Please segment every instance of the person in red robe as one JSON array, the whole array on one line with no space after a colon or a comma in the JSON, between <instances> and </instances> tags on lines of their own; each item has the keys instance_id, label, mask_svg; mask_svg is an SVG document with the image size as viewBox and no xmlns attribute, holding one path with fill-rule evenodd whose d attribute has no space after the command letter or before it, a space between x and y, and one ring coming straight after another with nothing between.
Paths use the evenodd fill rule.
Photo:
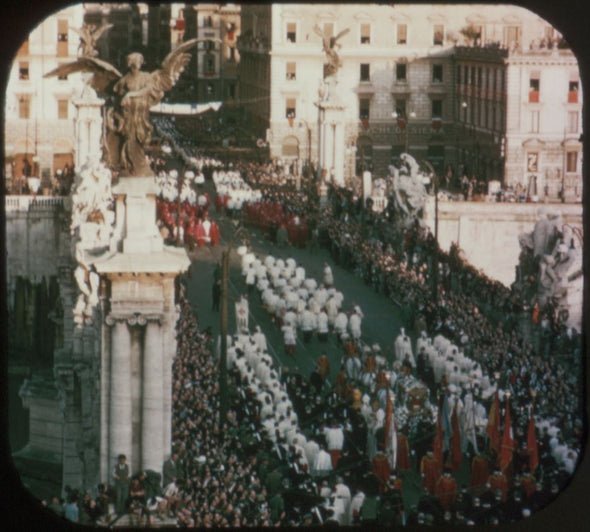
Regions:
<instances>
[{"instance_id":1,"label":"person in red robe","mask_svg":"<svg viewBox=\"0 0 590 532\"><path fill-rule=\"evenodd\" d=\"M438 461L434 455L433 451L428 451L426 455L422 459L420 465L420 473L422 477L422 485L427 489L430 494L434 495L437 481L441 475L441 468Z\"/></svg>"},{"instance_id":2,"label":"person in red robe","mask_svg":"<svg viewBox=\"0 0 590 532\"><path fill-rule=\"evenodd\" d=\"M380 450L372 459L372 472L377 478L379 482L379 492L383 493L385 487L390 477L390 468L387 456Z\"/></svg>"},{"instance_id":3,"label":"person in red robe","mask_svg":"<svg viewBox=\"0 0 590 532\"><path fill-rule=\"evenodd\" d=\"M397 436L397 447L396 460L397 470L402 471L406 471L411 469L410 455L409 442L407 437L398 431Z\"/></svg>"},{"instance_id":4,"label":"person in red robe","mask_svg":"<svg viewBox=\"0 0 590 532\"><path fill-rule=\"evenodd\" d=\"M195 232L196 236L197 245L202 246L206 245L207 241L207 237L205 229L203 225L202 220L199 220L196 226Z\"/></svg>"},{"instance_id":5,"label":"person in red robe","mask_svg":"<svg viewBox=\"0 0 590 532\"><path fill-rule=\"evenodd\" d=\"M220 231L218 225L212 219L211 223L210 232L211 245L216 246L219 244L220 236Z\"/></svg>"},{"instance_id":6,"label":"person in red robe","mask_svg":"<svg viewBox=\"0 0 590 532\"><path fill-rule=\"evenodd\" d=\"M498 469L496 469L493 474L488 477L488 482L490 485L491 492L494 493L499 489L502 493L502 501L505 502L507 498L508 488L508 481L506 475Z\"/></svg>"},{"instance_id":7,"label":"person in red robe","mask_svg":"<svg viewBox=\"0 0 590 532\"><path fill-rule=\"evenodd\" d=\"M522 475L520 481L523 490L527 499L531 497L531 496L536 490L536 479L534 475L529 471L525 471Z\"/></svg>"},{"instance_id":8,"label":"person in red robe","mask_svg":"<svg viewBox=\"0 0 590 532\"><path fill-rule=\"evenodd\" d=\"M318 359L316 364L316 368L322 379L325 380L329 374L330 370L330 361L327 355L324 352Z\"/></svg>"},{"instance_id":9,"label":"person in red robe","mask_svg":"<svg viewBox=\"0 0 590 532\"><path fill-rule=\"evenodd\" d=\"M440 477L437 482L435 490L435 494L439 500L444 511L449 511L456 500L457 494L457 484L455 479L451 474L450 469L446 469L444 473Z\"/></svg>"},{"instance_id":10,"label":"person in red robe","mask_svg":"<svg viewBox=\"0 0 590 532\"><path fill-rule=\"evenodd\" d=\"M474 495L481 495L485 489L485 485L489 476L489 463L485 456L479 454L473 457L471 466L470 487Z\"/></svg>"}]
</instances>

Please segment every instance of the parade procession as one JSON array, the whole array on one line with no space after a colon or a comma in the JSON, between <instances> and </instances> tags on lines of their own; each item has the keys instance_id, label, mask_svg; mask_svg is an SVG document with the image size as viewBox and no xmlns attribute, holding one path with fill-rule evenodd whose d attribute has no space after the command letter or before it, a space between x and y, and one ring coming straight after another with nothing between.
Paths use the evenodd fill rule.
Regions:
<instances>
[{"instance_id":1,"label":"parade procession","mask_svg":"<svg viewBox=\"0 0 590 532\"><path fill-rule=\"evenodd\" d=\"M47 16L15 51L6 92L5 148L7 429L10 523L13 529L80 525L109 528L449 527L518 524L532 529L564 526L588 515L577 494L586 464L584 228L580 75L573 41L531 10L509 4L120 4L74 4Z\"/></svg>"}]
</instances>

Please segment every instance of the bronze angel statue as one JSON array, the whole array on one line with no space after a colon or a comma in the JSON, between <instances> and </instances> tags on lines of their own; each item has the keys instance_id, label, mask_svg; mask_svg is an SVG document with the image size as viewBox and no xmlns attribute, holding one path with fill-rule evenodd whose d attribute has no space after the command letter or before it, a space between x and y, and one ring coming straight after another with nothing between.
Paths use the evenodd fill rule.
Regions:
<instances>
[{"instance_id":1,"label":"bronze angel statue","mask_svg":"<svg viewBox=\"0 0 590 532\"><path fill-rule=\"evenodd\" d=\"M176 83L191 57L189 52L201 39L192 39L183 43L167 55L158 69L152 72L141 71L144 60L142 53L134 52L127 56L128 72L123 75L111 64L94 57L84 56L80 57L74 62L63 64L45 75L45 77L58 76L66 76L75 72L92 72L91 86L101 95L111 99L111 104L106 111L106 133L104 141L106 163L112 170L119 171L121 176L149 176L153 175L146 158L146 149L149 145L153 127L150 123L149 116L150 107L162 101L165 92L171 89Z\"/></svg>"},{"instance_id":2,"label":"bronze angel statue","mask_svg":"<svg viewBox=\"0 0 590 532\"><path fill-rule=\"evenodd\" d=\"M99 54L96 48L98 39L102 36L104 32L113 27L113 24L106 24L98 28L92 24L83 24L82 29L70 28L80 35L80 42L78 50L81 51L81 55L87 57L95 57Z\"/></svg>"},{"instance_id":3,"label":"bronze angel statue","mask_svg":"<svg viewBox=\"0 0 590 532\"><path fill-rule=\"evenodd\" d=\"M344 29L335 36L328 36L317 24L313 27L316 34L322 38L323 50L327 54L328 62L325 72L325 77L327 77L335 74L341 65L340 58L337 51L341 46L338 41L351 30L348 28Z\"/></svg>"}]
</instances>

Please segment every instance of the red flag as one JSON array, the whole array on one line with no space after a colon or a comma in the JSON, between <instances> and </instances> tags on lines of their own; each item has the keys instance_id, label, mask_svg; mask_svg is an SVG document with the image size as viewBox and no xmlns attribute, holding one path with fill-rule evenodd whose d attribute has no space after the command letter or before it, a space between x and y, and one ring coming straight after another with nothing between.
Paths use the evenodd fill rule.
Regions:
<instances>
[{"instance_id":1,"label":"red flag","mask_svg":"<svg viewBox=\"0 0 590 532\"><path fill-rule=\"evenodd\" d=\"M527 439L527 448L529 455L529 469L532 474L537 467L539 462L538 455L538 449L536 439L534 419L531 412L531 415L529 421Z\"/></svg>"},{"instance_id":2,"label":"red flag","mask_svg":"<svg viewBox=\"0 0 590 532\"><path fill-rule=\"evenodd\" d=\"M451 417L452 436L451 434L451 466L454 474L459 468L462 460L461 443L461 439L459 423L457 412L457 404L456 402Z\"/></svg>"},{"instance_id":3,"label":"red flag","mask_svg":"<svg viewBox=\"0 0 590 532\"><path fill-rule=\"evenodd\" d=\"M442 416L442 405L439 401L439 407L438 411L437 424L435 438L433 444L433 452L441 470L443 466L443 439Z\"/></svg>"},{"instance_id":4,"label":"red flag","mask_svg":"<svg viewBox=\"0 0 590 532\"><path fill-rule=\"evenodd\" d=\"M500 407L498 393L496 390L493 402L490 409L486 431L492 448L496 453L500 453L500 434L499 430L500 422Z\"/></svg>"},{"instance_id":5,"label":"red flag","mask_svg":"<svg viewBox=\"0 0 590 532\"><path fill-rule=\"evenodd\" d=\"M393 402L390 398L389 390L388 388L386 397L387 403L386 408L385 431L385 440L384 445L385 453L388 458L389 464L392 470L396 469L397 449L397 434L394 413Z\"/></svg>"},{"instance_id":6,"label":"red flag","mask_svg":"<svg viewBox=\"0 0 590 532\"><path fill-rule=\"evenodd\" d=\"M514 440L512 435L512 431L510 409L508 399L506 400L506 410L504 426L499 463L501 471L504 472L511 462L514 448Z\"/></svg>"}]
</instances>

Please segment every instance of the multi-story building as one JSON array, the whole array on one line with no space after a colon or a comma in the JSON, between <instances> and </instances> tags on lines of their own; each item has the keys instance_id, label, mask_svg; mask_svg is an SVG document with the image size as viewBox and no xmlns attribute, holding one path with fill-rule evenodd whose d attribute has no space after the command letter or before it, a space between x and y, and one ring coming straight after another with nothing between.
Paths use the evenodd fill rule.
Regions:
<instances>
[{"instance_id":1,"label":"multi-story building","mask_svg":"<svg viewBox=\"0 0 590 532\"><path fill-rule=\"evenodd\" d=\"M111 28L98 40L97 49L99 53L98 57L112 64L121 70L125 70L125 59L128 53L133 51L152 52L152 49L147 47L148 13L144 6L133 4L102 3L98 4L86 3L84 7L84 22L95 26L99 28L107 24L112 24ZM158 46L160 41L156 36L152 36L151 42L154 46ZM150 59L148 53L146 59Z\"/></svg>"},{"instance_id":2,"label":"multi-story building","mask_svg":"<svg viewBox=\"0 0 590 532\"><path fill-rule=\"evenodd\" d=\"M540 48L535 43L532 49L525 49L509 55L506 65L507 72L506 147L505 182L523 185L529 195L556 197L563 195L565 200L580 200L582 193L582 88L577 60L570 50Z\"/></svg>"},{"instance_id":3,"label":"multi-story building","mask_svg":"<svg viewBox=\"0 0 590 532\"><path fill-rule=\"evenodd\" d=\"M56 170L73 164L74 136L74 107L70 99L77 89L82 88L80 76L72 75L70 79L46 78L42 76L60 64L75 60L80 40L72 29L82 27L83 9L81 5L74 5L49 16L31 31L27 40L22 43L12 64L6 89L5 112L5 155L10 181L6 183L9 189L17 190L25 166L29 166L31 175L42 178L42 186L49 185L49 180Z\"/></svg>"},{"instance_id":4,"label":"multi-story building","mask_svg":"<svg viewBox=\"0 0 590 532\"><path fill-rule=\"evenodd\" d=\"M237 66L239 62L239 55L237 49L237 40L240 33L240 6L233 4L212 4L202 3L186 9L187 13L192 10L192 16L196 18L196 37L204 40L198 44L198 49L192 72L196 80L196 101L202 103L214 101L233 102L236 96L237 76Z\"/></svg>"},{"instance_id":5,"label":"multi-story building","mask_svg":"<svg viewBox=\"0 0 590 532\"><path fill-rule=\"evenodd\" d=\"M526 101L530 85L529 73L546 69L548 79L575 78L578 62L551 25L533 12L511 5L484 5L272 4L242 6L242 35L240 40L239 99L250 117L249 123L259 137L265 130L271 157L318 161L318 91L326 60L320 35L335 36L348 29L337 40L342 65L338 73L339 87L345 101L345 177L351 178L366 167L383 176L393 157L406 149L418 159L428 159L439 173L459 174L467 171L482 180L498 179L528 187L525 160L526 148L515 149L515 142L531 142L529 124L524 127L522 113L538 111L540 128L535 135L539 160L550 167L557 156L553 141L558 126L564 139L563 120L572 120L566 126L566 148L559 151L564 157L565 183L581 182L580 160L572 155L582 147L567 130L574 127L574 105L580 111L581 95L578 82L578 103L568 103L570 86L557 90L557 83L544 82L545 92L538 103ZM553 119L557 93L562 94L560 127ZM554 155L541 155L543 145Z\"/></svg>"}]
</instances>

